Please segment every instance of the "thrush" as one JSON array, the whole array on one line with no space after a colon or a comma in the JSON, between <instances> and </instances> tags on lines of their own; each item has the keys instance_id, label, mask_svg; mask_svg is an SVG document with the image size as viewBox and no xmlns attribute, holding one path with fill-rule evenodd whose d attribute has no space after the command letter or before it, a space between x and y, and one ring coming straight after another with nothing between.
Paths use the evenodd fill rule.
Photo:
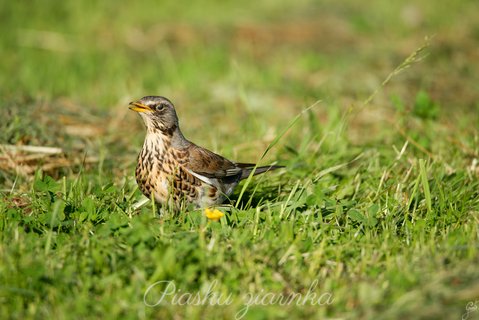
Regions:
<instances>
[{"instance_id":1,"label":"thrush","mask_svg":"<svg viewBox=\"0 0 479 320\"><path fill-rule=\"evenodd\" d=\"M195 144L186 139L180 130L178 117L173 103L165 97L157 96L146 96L135 102L131 102L129 108L134 111L138 112L146 126L147 131L142 149L139 154L135 175L139 188L146 197L152 198L159 204L177 207L182 203L192 204L197 207L207 207L221 204L233 191L240 181L246 178L254 171L254 175L283 167L275 165L257 167L251 163L240 163L234 162Z\"/></svg>"}]
</instances>

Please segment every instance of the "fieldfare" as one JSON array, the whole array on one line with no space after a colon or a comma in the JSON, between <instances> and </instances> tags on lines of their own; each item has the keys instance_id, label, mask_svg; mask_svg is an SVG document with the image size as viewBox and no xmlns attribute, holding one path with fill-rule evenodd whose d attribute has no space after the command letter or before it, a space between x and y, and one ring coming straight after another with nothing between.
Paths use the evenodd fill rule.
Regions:
<instances>
[{"instance_id":1,"label":"fieldfare","mask_svg":"<svg viewBox=\"0 0 479 320\"><path fill-rule=\"evenodd\" d=\"M249 176L254 169L254 175L283 167L274 165L258 167L254 164L248 163L236 163L197 145L191 142L184 137L179 127L179 121L173 104L166 98L159 96L146 96L135 102L131 102L129 109L138 112L146 126L147 132L141 152L139 153L136 171L136 181L143 194L147 197L152 197L158 203L164 205L173 205L176 209L183 203L192 204L197 207L206 207L220 204L231 194L238 183Z\"/></svg>"}]
</instances>

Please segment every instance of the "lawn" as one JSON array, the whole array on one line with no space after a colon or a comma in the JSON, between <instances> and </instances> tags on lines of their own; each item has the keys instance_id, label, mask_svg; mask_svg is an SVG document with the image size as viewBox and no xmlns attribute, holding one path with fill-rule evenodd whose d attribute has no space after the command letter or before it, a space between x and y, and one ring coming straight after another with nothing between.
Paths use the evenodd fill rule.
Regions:
<instances>
[{"instance_id":1,"label":"lawn","mask_svg":"<svg viewBox=\"0 0 479 320\"><path fill-rule=\"evenodd\" d=\"M119 319L479 319L479 26L477 1L368 1L264 1L181 3L174 1L55 1L5 2L0 5L0 221L0 319ZM245 180L221 210L225 215L218 221L209 220L201 209L159 213L158 204L137 205L143 198L134 179L135 162L146 131L138 115L128 109L128 102L146 95L164 95L175 103L184 135L198 144L238 162L280 163L287 168Z\"/></svg>"}]
</instances>

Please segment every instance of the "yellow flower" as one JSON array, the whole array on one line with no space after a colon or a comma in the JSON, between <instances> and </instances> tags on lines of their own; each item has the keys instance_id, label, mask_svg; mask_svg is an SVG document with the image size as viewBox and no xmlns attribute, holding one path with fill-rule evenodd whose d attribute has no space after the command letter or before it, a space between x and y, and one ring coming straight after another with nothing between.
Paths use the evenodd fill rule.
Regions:
<instances>
[{"instance_id":1,"label":"yellow flower","mask_svg":"<svg viewBox=\"0 0 479 320\"><path fill-rule=\"evenodd\" d=\"M224 213L221 211L217 209L212 209L206 208L204 212L206 217L210 220L217 221L222 217L224 216Z\"/></svg>"}]
</instances>

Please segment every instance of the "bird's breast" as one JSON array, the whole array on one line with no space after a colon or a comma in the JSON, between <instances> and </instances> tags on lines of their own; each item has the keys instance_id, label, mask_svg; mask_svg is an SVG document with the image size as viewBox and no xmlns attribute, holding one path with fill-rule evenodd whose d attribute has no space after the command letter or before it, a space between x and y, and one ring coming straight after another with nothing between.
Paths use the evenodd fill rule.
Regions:
<instances>
[{"instance_id":1,"label":"bird's breast","mask_svg":"<svg viewBox=\"0 0 479 320\"><path fill-rule=\"evenodd\" d=\"M154 139L147 136L142 149L138 157L138 162L136 170L136 179L139 187L143 194L149 198L153 197L156 202L163 204L172 202L176 204L184 200L197 206L202 207L219 203L223 201L225 193L223 186L215 179L206 179L211 181L204 181L187 169L188 154L187 150L181 149L173 148L169 142L162 139ZM226 194L231 192L228 187Z\"/></svg>"},{"instance_id":2,"label":"bird's breast","mask_svg":"<svg viewBox=\"0 0 479 320\"><path fill-rule=\"evenodd\" d=\"M148 197L154 196L155 200L162 203L165 202L168 196L168 176L164 168L168 150L168 144L162 139L158 137L147 135L144 142L143 147L139 154L137 166L135 174L138 185L143 194Z\"/></svg>"}]
</instances>

